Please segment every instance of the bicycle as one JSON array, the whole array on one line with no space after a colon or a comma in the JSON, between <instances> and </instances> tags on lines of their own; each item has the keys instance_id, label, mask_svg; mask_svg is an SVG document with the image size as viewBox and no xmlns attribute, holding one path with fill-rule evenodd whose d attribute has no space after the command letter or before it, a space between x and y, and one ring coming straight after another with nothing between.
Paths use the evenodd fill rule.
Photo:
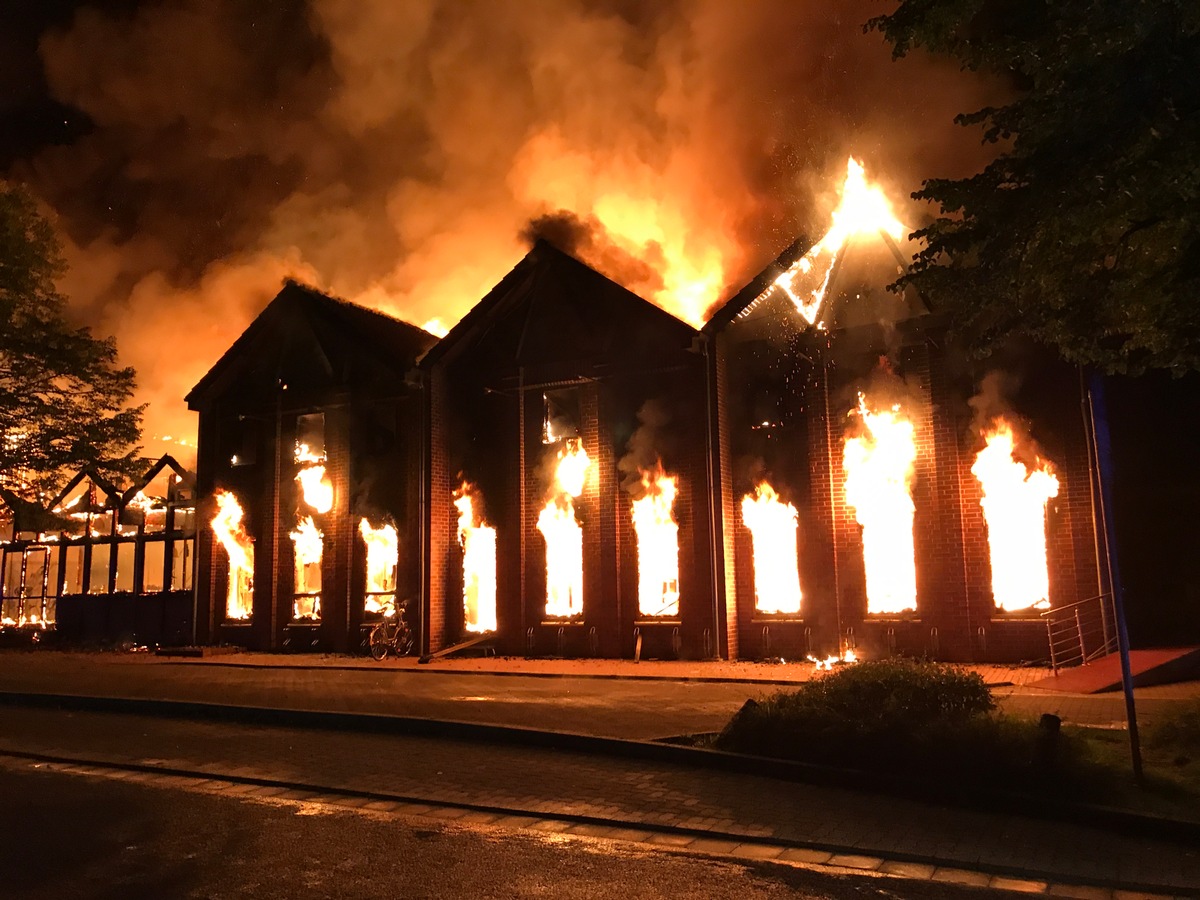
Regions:
<instances>
[{"instance_id":1,"label":"bicycle","mask_svg":"<svg viewBox=\"0 0 1200 900\"><path fill-rule=\"evenodd\" d=\"M407 624L405 613L407 601L398 609L394 609L372 629L368 640L370 653L374 660L381 661L390 653L396 656L408 656L412 650L414 643L414 634Z\"/></svg>"}]
</instances>

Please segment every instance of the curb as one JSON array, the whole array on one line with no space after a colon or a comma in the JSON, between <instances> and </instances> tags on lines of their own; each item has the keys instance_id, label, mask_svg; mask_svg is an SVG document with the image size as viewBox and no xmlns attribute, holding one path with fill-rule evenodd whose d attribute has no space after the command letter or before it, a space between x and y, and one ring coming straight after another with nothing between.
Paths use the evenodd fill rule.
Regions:
<instances>
[{"instance_id":1,"label":"curb","mask_svg":"<svg viewBox=\"0 0 1200 900\"><path fill-rule=\"evenodd\" d=\"M1116 891L1136 891L1158 896L1181 895L1187 891L1172 885L1131 882L1109 882L1084 876L1064 876L1051 872L1000 865L985 864L900 852L866 851L862 846L792 840L658 823L618 819L567 812L544 813L540 811L459 801L449 801L360 789L332 787L325 785L129 762L94 760L23 751L0 750L0 757L72 768L106 769L164 777L188 778L198 781L217 781L266 788L277 788L316 795L317 799L342 797L442 809L459 809L493 815L527 818L532 822L547 820L582 825L728 842L735 845L820 851L834 855L860 856L867 853L886 862L922 865L936 869L954 866L993 876L1040 880L1050 884L1099 887ZM857 870L829 862L809 865L815 868L841 868L849 873L912 880L910 876L878 870ZM701 850L691 851L686 847L676 848L681 852L706 852ZM771 856L758 861L769 863L777 861Z\"/></svg>"},{"instance_id":2,"label":"curb","mask_svg":"<svg viewBox=\"0 0 1200 900\"><path fill-rule=\"evenodd\" d=\"M1098 827L1124 834L1193 845L1200 841L1200 821L1178 820L1107 807L1070 802L1047 803L1035 796L963 788L923 779L900 783L882 773L846 769L658 742L633 740L513 726L407 716L219 704L210 702L0 691L0 705L211 720L246 724L325 729L490 742L604 755L618 758L653 761L860 791L871 791L921 801Z\"/></svg>"}]
</instances>

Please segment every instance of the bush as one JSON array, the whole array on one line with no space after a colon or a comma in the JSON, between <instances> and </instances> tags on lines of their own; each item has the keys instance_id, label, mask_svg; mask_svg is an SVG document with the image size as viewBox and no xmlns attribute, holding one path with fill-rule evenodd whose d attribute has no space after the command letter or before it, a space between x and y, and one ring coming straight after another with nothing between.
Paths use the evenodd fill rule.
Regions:
<instances>
[{"instance_id":1,"label":"bush","mask_svg":"<svg viewBox=\"0 0 1200 900\"><path fill-rule=\"evenodd\" d=\"M1057 773L1075 753L1068 740L1054 728L1039 728L1035 723L991 714L996 705L981 676L948 665L888 659L845 667L793 690L782 691L748 704L732 719L715 742L719 749L805 761L904 773L957 776L986 783L1015 779L1025 781Z\"/></svg>"}]
</instances>

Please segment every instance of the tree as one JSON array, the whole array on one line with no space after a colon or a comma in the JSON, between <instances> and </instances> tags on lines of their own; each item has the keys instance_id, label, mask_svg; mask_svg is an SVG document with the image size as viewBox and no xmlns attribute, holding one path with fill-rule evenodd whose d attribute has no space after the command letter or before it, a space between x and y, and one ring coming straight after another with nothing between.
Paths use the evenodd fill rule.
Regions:
<instances>
[{"instance_id":1,"label":"tree","mask_svg":"<svg viewBox=\"0 0 1200 900\"><path fill-rule=\"evenodd\" d=\"M865 27L880 31L900 57L917 47L958 59L965 69L1005 76L1012 87L1010 103L958 116L959 124L983 126L985 141L996 143L998 154L980 174L962 180L929 179L913 197L940 204L940 215L915 235L924 242L911 270L895 286L914 285L934 308L948 313L957 333L981 353L1016 333L1056 347L1068 360L1130 375L1152 367L1180 374L1200 366L1200 1L1185 0L902 0L893 13L873 18Z\"/></svg>"},{"instance_id":2,"label":"tree","mask_svg":"<svg viewBox=\"0 0 1200 900\"><path fill-rule=\"evenodd\" d=\"M66 300L55 289L55 278L66 269L52 225L38 214L34 201L24 189L0 182L0 483L30 500L51 493L85 465L108 477L132 473L136 465L143 407L128 406L136 384L133 369L117 367L115 341L93 337L89 329L70 326L66 316Z\"/></svg>"}]
</instances>

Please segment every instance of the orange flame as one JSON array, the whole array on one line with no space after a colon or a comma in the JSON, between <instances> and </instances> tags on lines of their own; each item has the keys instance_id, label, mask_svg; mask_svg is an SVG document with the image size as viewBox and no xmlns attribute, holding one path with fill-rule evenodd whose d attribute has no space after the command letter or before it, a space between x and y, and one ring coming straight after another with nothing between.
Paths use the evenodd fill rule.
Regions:
<instances>
[{"instance_id":1,"label":"orange flame","mask_svg":"<svg viewBox=\"0 0 1200 900\"><path fill-rule=\"evenodd\" d=\"M322 453L313 453L306 444L296 443L293 460L301 466L296 475L296 481L300 484L303 501L316 512L322 514L329 512L333 505L333 486L326 474L325 462L327 457Z\"/></svg>"},{"instance_id":2,"label":"orange flame","mask_svg":"<svg viewBox=\"0 0 1200 900\"><path fill-rule=\"evenodd\" d=\"M672 509L677 492L677 478L665 474L659 461L651 471L641 471L643 496L632 503L632 518L637 541L639 584L638 589L639 611L642 616L679 616L679 577L678 526L673 517Z\"/></svg>"},{"instance_id":3,"label":"orange flame","mask_svg":"<svg viewBox=\"0 0 1200 900\"><path fill-rule=\"evenodd\" d=\"M772 486L764 481L757 486L753 495L748 494L743 498L741 506L743 522L751 533L754 565L755 607L760 613L800 613L802 596L799 580L797 539L798 515L795 505L782 503Z\"/></svg>"},{"instance_id":4,"label":"orange flame","mask_svg":"<svg viewBox=\"0 0 1200 900\"><path fill-rule=\"evenodd\" d=\"M252 610L253 592L254 544L242 525L243 511L234 494L219 489L215 495L218 510L211 523L214 535L227 552L229 561L226 613L228 619L244 620L249 618Z\"/></svg>"},{"instance_id":5,"label":"orange flame","mask_svg":"<svg viewBox=\"0 0 1200 900\"><path fill-rule=\"evenodd\" d=\"M546 616L572 617L582 614L583 555L582 550L582 528L575 516L574 499L582 494L590 462L581 440L577 438L565 440L559 451L552 495L539 515L537 526L547 543L546 572L547 579Z\"/></svg>"},{"instance_id":6,"label":"orange flame","mask_svg":"<svg viewBox=\"0 0 1200 900\"><path fill-rule=\"evenodd\" d=\"M464 626L467 631L478 633L493 631L497 628L496 607L497 585L496 567L497 561L497 537L495 528L487 524L476 513L472 486L464 481L454 496L454 504L458 512L458 537L463 548L463 582Z\"/></svg>"},{"instance_id":7,"label":"orange flame","mask_svg":"<svg viewBox=\"0 0 1200 900\"><path fill-rule=\"evenodd\" d=\"M323 536L310 515L297 522L297 528L289 533L294 547L295 576L293 618L320 620L321 563L323 554Z\"/></svg>"},{"instance_id":8,"label":"orange flame","mask_svg":"<svg viewBox=\"0 0 1200 900\"><path fill-rule=\"evenodd\" d=\"M1049 584L1046 539L1046 504L1059 493L1058 478L1042 462L1032 471L1014 458L1015 440L1011 424L1001 418L985 436L986 446L979 453L971 470L982 487L981 503L987 527L995 605L1006 611L1049 607Z\"/></svg>"},{"instance_id":9,"label":"orange flame","mask_svg":"<svg viewBox=\"0 0 1200 900\"><path fill-rule=\"evenodd\" d=\"M890 614L916 610L916 584L913 530L914 510L911 487L916 450L913 425L901 412L899 405L883 410L871 410L860 392L857 411L866 432L860 435L846 438L843 455L846 503L855 510L856 520L861 526L869 614Z\"/></svg>"},{"instance_id":10,"label":"orange flame","mask_svg":"<svg viewBox=\"0 0 1200 900\"><path fill-rule=\"evenodd\" d=\"M386 524L374 529L366 518L360 520L359 530L366 547L366 594L363 608L367 612L386 612L389 607L394 605L396 585L396 572L398 561L398 536L394 525Z\"/></svg>"},{"instance_id":11,"label":"orange flame","mask_svg":"<svg viewBox=\"0 0 1200 900\"><path fill-rule=\"evenodd\" d=\"M789 296L802 316L811 324L816 324L837 261L847 243L855 236L882 232L899 241L906 228L896 218L882 189L868 183L863 166L851 156L847 165L847 175L842 185L839 205L833 212L831 226L823 238L786 271L776 279L773 286L780 288Z\"/></svg>"}]
</instances>

